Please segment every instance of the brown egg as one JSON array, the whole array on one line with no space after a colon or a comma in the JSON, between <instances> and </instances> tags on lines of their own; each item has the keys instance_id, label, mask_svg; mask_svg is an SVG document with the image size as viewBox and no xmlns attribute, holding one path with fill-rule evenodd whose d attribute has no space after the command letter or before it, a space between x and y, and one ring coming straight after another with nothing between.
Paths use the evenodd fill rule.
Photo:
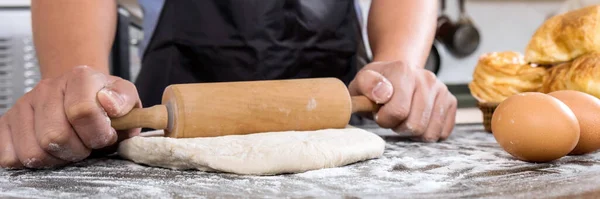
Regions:
<instances>
[{"instance_id":1,"label":"brown egg","mask_svg":"<svg viewBox=\"0 0 600 199\"><path fill-rule=\"evenodd\" d=\"M579 123L580 129L580 136L577 146L569 153L572 155L580 155L593 152L600 149L600 99L597 98L589 94L583 92L570 90L563 90L549 93L552 96L560 100L568 106L574 113Z\"/></svg>"},{"instance_id":2,"label":"brown egg","mask_svg":"<svg viewBox=\"0 0 600 199\"><path fill-rule=\"evenodd\" d=\"M580 135L580 130L578 122L574 113L561 101L549 95L536 92L527 92L514 95L501 102L494 112L491 125L492 131L495 138L502 148L517 159L530 162L546 162L558 159L566 155L574 149L578 142Z\"/></svg>"}]
</instances>

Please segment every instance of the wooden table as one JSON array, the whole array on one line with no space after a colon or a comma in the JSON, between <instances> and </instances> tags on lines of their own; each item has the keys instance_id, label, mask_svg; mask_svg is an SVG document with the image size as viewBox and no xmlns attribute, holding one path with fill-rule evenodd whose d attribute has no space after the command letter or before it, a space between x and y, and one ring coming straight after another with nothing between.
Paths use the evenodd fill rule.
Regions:
<instances>
[{"instance_id":1,"label":"wooden table","mask_svg":"<svg viewBox=\"0 0 600 199\"><path fill-rule=\"evenodd\" d=\"M395 198L552 198L560 197L571 198L576 196L584 198L594 198L600 196L600 153L581 156L566 157L552 163L540 164L525 163L514 159L499 147L491 134L483 132L481 124L464 124L456 127L455 131L448 140L437 143L427 143L413 142L389 131L369 125L361 127L383 136L387 142L386 151L381 158L337 168L318 170L297 174L260 177L218 173L208 173L196 171L180 171L142 166L120 159L116 156L87 160L64 168L53 170L20 170L12 171L0 170L0 197L69 198L91 197L96 198L168 198L191 197L245 197L256 198L307 197L330 198L351 197L368 198L372 197Z\"/></svg>"}]
</instances>

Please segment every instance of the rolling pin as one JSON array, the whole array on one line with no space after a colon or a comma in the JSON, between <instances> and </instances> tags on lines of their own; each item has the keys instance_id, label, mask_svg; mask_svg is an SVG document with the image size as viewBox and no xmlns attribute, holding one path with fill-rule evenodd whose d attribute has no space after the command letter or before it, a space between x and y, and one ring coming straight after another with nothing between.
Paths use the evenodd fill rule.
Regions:
<instances>
[{"instance_id":1,"label":"rolling pin","mask_svg":"<svg viewBox=\"0 0 600 199\"><path fill-rule=\"evenodd\" d=\"M370 112L378 110L379 106L364 96L351 96L345 84L337 78L312 78L308 79L276 80L234 82L204 83L176 84L168 86L163 93L161 104L146 108L134 108L127 114L121 117L111 119L111 126L117 130L140 128L162 129L166 137L179 138L208 137L279 131L304 131L331 128L345 128L348 124L352 113L363 112Z\"/></svg>"}]
</instances>

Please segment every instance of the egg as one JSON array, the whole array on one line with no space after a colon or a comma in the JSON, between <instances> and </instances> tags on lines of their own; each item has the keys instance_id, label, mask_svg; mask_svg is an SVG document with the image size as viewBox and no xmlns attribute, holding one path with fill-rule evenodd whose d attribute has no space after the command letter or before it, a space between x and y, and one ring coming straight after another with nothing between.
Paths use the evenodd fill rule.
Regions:
<instances>
[{"instance_id":1,"label":"egg","mask_svg":"<svg viewBox=\"0 0 600 199\"><path fill-rule=\"evenodd\" d=\"M600 149L600 99L597 98L589 94L583 92L571 90L562 90L549 93L552 96L558 99L567 105L574 113L579 123L580 129L580 136L577 146L569 153L572 155L581 155L593 152Z\"/></svg>"},{"instance_id":2,"label":"egg","mask_svg":"<svg viewBox=\"0 0 600 199\"><path fill-rule=\"evenodd\" d=\"M495 110L492 116L491 126L493 135L496 140L503 149L515 158L529 162L547 162L555 160L565 156L573 150L579 141L580 133L580 129L578 121L574 113L567 105L556 98L546 94L535 92L524 92L509 97L500 103Z\"/></svg>"}]
</instances>

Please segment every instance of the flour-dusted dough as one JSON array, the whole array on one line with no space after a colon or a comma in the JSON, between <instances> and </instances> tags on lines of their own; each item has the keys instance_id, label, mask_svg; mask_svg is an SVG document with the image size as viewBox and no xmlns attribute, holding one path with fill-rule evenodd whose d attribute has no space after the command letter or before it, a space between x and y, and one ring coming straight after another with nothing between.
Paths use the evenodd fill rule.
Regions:
<instances>
[{"instance_id":1,"label":"flour-dusted dough","mask_svg":"<svg viewBox=\"0 0 600 199\"><path fill-rule=\"evenodd\" d=\"M175 169L195 169L203 171L215 171L253 175L270 175L286 173L298 173L310 170L343 166L352 163L380 157L384 153L385 143L381 137L370 132L356 128L347 128L345 129L329 129L314 131L299 131L273 132L244 135L238 135L204 138L194 138L178 139L162 137L145 137L137 136L121 142L118 152L120 156L138 163L153 166Z\"/></svg>"}]
</instances>

